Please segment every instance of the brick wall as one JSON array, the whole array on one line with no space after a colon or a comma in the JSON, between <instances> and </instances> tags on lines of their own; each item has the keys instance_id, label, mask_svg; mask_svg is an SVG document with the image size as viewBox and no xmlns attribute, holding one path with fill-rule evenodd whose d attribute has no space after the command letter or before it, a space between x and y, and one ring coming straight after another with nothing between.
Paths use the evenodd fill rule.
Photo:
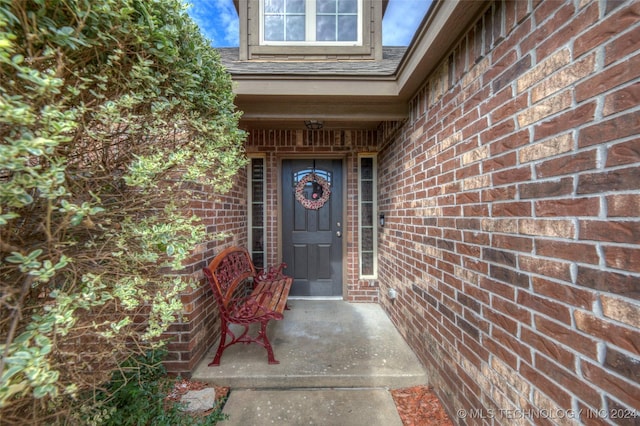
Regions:
<instances>
[{"instance_id":1,"label":"brick wall","mask_svg":"<svg viewBox=\"0 0 640 426\"><path fill-rule=\"evenodd\" d=\"M412 116L398 137L380 153L379 206L386 219L379 250L381 295L390 287L397 288L400 297L393 302L383 297L382 304L431 373L433 385L455 421L460 424L569 423L572 416L588 424L638 424L640 405L640 3L633 1L528 1L495 1L452 49L412 101Z\"/></svg>"},{"instance_id":2,"label":"brick wall","mask_svg":"<svg viewBox=\"0 0 640 426\"><path fill-rule=\"evenodd\" d=\"M210 240L195 248L193 255L185 266L184 274L200 284L194 289L189 289L182 294L182 300L184 307L182 320L174 323L164 337L170 340L168 348L169 352L165 365L169 373L188 377L209 348L213 346L220 333L220 324L215 299L205 278L202 270L213 258L217 253L227 247L236 245L247 246L247 182L246 169L239 174L232 189L223 196L212 196L201 191L191 203L191 213L198 215L204 221ZM221 238L222 234L227 235Z\"/></svg>"}]
</instances>

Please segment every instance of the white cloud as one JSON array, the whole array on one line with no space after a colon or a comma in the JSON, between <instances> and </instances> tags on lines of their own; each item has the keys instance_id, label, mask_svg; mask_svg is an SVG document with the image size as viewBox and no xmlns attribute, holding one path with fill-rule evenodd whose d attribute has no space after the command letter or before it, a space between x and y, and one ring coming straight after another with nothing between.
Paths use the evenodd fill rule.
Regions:
<instances>
[{"instance_id":1,"label":"white cloud","mask_svg":"<svg viewBox=\"0 0 640 426\"><path fill-rule=\"evenodd\" d=\"M239 45L239 26L238 17L232 0L184 0L191 5L188 11L193 20L197 23L206 37L210 39L214 47L230 47ZM390 0L383 22L383 46L404 46L408 45L427 11L432 0Z\"/></svg>"}]
</instances>

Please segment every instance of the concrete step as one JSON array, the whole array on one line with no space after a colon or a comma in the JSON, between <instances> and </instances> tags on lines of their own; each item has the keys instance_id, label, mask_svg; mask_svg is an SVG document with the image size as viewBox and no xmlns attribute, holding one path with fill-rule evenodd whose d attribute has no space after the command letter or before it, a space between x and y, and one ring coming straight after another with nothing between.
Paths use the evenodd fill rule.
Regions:
<instances>
[{"instance_id":1,"label":"concrete step","mask_svg":"<svg viewBox=\"0 0 640 426\"><path fill-rule=\"evenodd\" d=\"M234 391L238 389L347 388L398 388L428 384L428 379L425 371L414 354L378 304L356 304L332 300L291 300L283 320L270 322L268 333L279 365L268 365L266 349L256 344L232 346L225 351L219 367L207 367L208 363L213 359L217 345L212 348L193 373L192 379L229 387Z\"/></svg>"},{"instance_id":2,"label":"concrete step","mask_svg":"<svg viewBox=\"0 0 640 426\"><path fill-rule=\"evenodd\" d=\"M402 422L390 393L385 389L370 389L343 389L249 390L232 391L223 411L229 418L219 424L227 426L240 426L273 424L277 425L368 426L402 426Z\"/></svg>"}]
</instances>

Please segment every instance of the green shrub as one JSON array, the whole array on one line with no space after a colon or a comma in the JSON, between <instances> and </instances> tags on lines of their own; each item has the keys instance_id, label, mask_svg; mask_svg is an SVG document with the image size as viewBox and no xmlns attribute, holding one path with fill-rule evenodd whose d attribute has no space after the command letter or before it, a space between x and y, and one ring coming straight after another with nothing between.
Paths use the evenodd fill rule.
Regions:
<instances>
[{"instance_id":1,"label":"green shrub","mask_svg":"<svg viewBox=\"0 0 640 426\"><path fill-rule=\"evenodd\" d=\"M132 357L125 361L113 374L105 389L95 394L95 403L90 405L83 411L74 413L67 419L67 423L84 424L101 424L107 426L150 425L157 426L165 426L212 425L228 417L222 413L221 407L215 407L211 413L205 416L194 415L184 412L181 404L167 401L166 396L171 389L174 381L166 378L166 369L161 364L166 352L162 350L150 350L145 355Z\"/></svg>"},{"instance_id":2,"label":"green shrub","mask_svg":"<svg viewBox=\"0 0 640 426\"><path fill-rule=\"evenodd\" d=\"M242 145L245 135L237 126L240 113L235 110L230 77L221 66L219 56L187 16L180 0L0 0L0 312L0 416L4 422L51 419L52 411L69 409L55 403L56 397L77 398L107 380L111 371L124 360L147 351L181 312L180 294L189 283L178 273L193 247L210 239L199 219L186 213L190 201L228 190L236 171L246 163Z\"/></svg>"}]
</instances>

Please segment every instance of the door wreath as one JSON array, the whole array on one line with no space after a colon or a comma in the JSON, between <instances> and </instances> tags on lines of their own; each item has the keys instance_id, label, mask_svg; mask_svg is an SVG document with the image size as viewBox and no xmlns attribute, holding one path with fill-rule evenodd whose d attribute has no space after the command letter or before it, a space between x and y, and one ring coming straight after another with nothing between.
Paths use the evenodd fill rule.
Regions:
<instances>
[{"instance_id":1,"label":"door wreath","mask_svg":"<svg viewBox=\"0 0 640 426\"><path fill-rule=\"evenodd\" d=\"M327 180L313 172L303 177L296 186L295 197L300 204L307 209L319 210L324 205L329 198L331 193L330 186ZM308 182L312 184L313 191L311 195L311 199L306 198L304 189Z\"/></svg>"}]
</instances>

